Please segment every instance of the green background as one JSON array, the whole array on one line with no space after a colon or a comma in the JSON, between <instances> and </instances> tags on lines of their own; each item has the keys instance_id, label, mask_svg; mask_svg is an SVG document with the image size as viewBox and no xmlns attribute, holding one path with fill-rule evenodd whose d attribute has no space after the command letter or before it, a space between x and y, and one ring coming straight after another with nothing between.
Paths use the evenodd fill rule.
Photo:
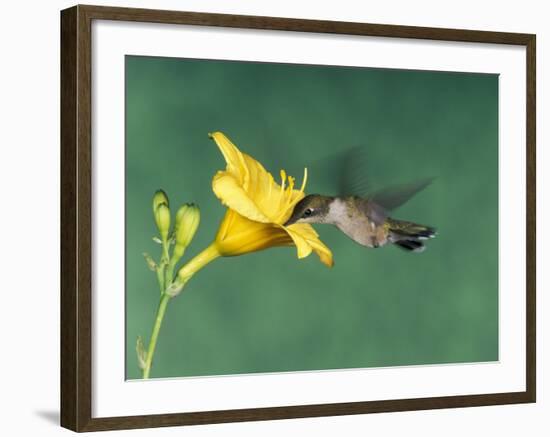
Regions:
<instances>
[{"instance_id":1,"label":"green background","mask_svg":"<svg viewBox=\"0 0 550 437\"><path fill-rule=\"evenodd\" d=\"M141 334L147 343L160 295L154 273L148 270L141 254L146 251L158 258L159 248L151 239L156 234L150 200L158 187L168 192L173 210L186 201L199 203L203 221L187 253L187 259L211 243L225 210L211 191L211 180L216 171L225 168L225 161L206 133L218 130L227 134L241 150L258 159L276 176L282 166L301 183L303 168L357 144L368 148L369 166L365 171L377 187L436 175L435 182L395 212L392 216L435 226L439 232L423 254L407 253L395 247L364 249L330 226L317 224L316 229L333 252L336 265L331 269L321 264L316 255L297 261L295 247L276 248L243 256L216 260L193 278L184 293L170 302L157 347L151 377L165 377L489 361L498 360L498 77L494 75L138 57L126 57L126 358L128 379L140 378L135 355L135 338ZM311 171L306 192L326 192L338 175Z\"/></svg>"}]
</instances>

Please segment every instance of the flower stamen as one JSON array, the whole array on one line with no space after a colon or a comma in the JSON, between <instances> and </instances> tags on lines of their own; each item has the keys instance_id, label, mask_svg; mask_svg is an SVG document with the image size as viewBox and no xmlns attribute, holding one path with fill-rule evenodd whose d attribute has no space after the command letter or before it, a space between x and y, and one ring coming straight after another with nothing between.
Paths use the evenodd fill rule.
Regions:
<instances>
[{"instance_id":1,"label":"flower stamen","mask_svg":"<svg viewBox=\"0 0 550 437\"><path fill-rule=\"evenodd\" d=\"M284 193L285 189L285 187L286 173L284 169L282 169L280 170L281 184L281 194Z\"/></svg>"},{"instance_id":2,"label":"flower stamen","mask_svg":"<svg viewBox=\"0 0 550 437\"><path fill-rule=\"evenodd\" d=\"M288 176L288 185L289 183L287 190L292 193L294 185L295 181L295 178L291 176Z\"/></svg>"},{"instance_id":3,"label":"flower stamen","mask_svg":"<svg viewBox=\"0 0 550 437\"><path fill-rule=\"evenodd\" d=\"M287 197L285 200L283 209L285 213L290 206L291 206L292 202L292 197L295 180L295 178L291 176L288 176L288 180Z\"/></svg>"},{"instance_id":4,"label":"flower stamen","mask_svg":"<svg viewBox=\"0 0 550 437\"><path fill-rule=\"evenodd\" d=\"M308 176L308 171L306 166L304 169L304 175L302 183L300 190L303 193L305 189L306 184Z\"/></svg>"}]
</instances>

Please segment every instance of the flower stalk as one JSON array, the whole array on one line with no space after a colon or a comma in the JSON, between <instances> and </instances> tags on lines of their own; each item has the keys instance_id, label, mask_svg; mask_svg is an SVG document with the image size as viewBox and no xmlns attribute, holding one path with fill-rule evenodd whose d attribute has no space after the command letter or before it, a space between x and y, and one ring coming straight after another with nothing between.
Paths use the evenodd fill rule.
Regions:
<instances>
[{"instance_id":1,"label":"flower stalk","mask_svg":"<svg viewBox=\"0 0 550 437\"><path fill-rule=\"evenodd\" d=\"M149 379L151 368L158 338L167 307L170 299L178 295L193 275L203 268L209 263L221 255L214 244L212 244L205 249L192 259L180 269L176 278L161 295L160 300L155 319L145 360L145 364L142 370L142 375L143 379Z\"/></svg>"},{"instance_id":2,"label":"flower stalk","mask_svg":"<svg viewBox=\"0 0 550 437\"><path fill-rule=\"evenodd\" d=\"M145 363L142 375L144 379L148 379L150 375L151 368L154 355L158 338L166 310L168 304L171 297L165 293L161 297L152 331L148 349L146 355Z\"/></svg>"},{"instance_id":3,"label":"flower stalk","mask_svg":"<svg viewBox=\"0 0 550 437\"><path fill-rule=\"evenodd\" d=\"M188 262L174 275L175 268L184 254L187 247L191 242L195 235L200 222L200 210L195 204L184 204L177 212L172 234L170 232L170 222L171 222L168 197L164 191L158 189L153 198L153 213L155 222L160 235L161 251L160 259L157 264L147 252L143 254L149 269L155 270L160 290L160 298L147 350L145 350L142 338L138 337L136 349L139 367L142 371L142 379L149 379L157 344L161 328L170 300L181 292L185 285L193 275L213 260L221 255L213 243ZM172 240L174 245L171 255L170 250Z\"/></svg>"}]
</instances>

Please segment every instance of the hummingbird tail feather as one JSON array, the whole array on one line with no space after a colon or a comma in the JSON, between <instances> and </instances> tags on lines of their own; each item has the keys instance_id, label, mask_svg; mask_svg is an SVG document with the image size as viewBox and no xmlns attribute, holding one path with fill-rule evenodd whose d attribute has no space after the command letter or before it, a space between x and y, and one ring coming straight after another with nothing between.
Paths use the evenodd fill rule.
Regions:
<instances>
[{"instance_id":1,"label":"hummingbird tail feather","mask_svg":"<svg viewBox=\"0 0 550 437\"><path fill-rule=\"evenodd\" d=\"M399 240L401 241L396 241L394 244L403 249L407 251L416 252L420 252L424 251L426 247L425 246L422 242L414 240Z\"/></svg>"},{"instance_id":2,"label":"hummingbird tail feather","mask_svg":"<svg viewBox=\"0 0 550 437\"><path fill-rule=\"evenodd\" d=\"M423 241L435 237L436 233L435 228L428 226L406 221L392 219L388 219L388 223L390 234L390 241L403 249L414 252L421 252L426 249Z\"/></svg>"}]
</instances>

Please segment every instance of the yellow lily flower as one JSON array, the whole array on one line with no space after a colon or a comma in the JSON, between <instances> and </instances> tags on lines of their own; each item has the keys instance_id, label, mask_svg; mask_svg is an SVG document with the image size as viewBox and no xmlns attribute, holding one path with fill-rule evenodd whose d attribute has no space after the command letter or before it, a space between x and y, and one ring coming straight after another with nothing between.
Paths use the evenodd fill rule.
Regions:
<instances>
[{"instance_id":1,"label":"yellow lily flower","mask_svg":"<svg viewBox=\"0 0 550 437\"><path fill-rule=\"evenodd\" d=\"M277 184L271 174L265 170L261 163L241 151L221 132L215 132L209 135L215 141L226 161L227 166L225 171L219 171L213 178L212 187L215 194L228 209L220 226L214 243L221 256L234 256L278 246L296 246L298 259L306 257L313 251L317 254L322 262L329 267L333 265L332 253L328 247L321 242L318 235L310 224L295 224L283 226L291 215L295 205L305 196L304 191L307 180L307 169L305 169L302 185L299 190L294 189L294 179L281 170L281 185Z\"/></svg>"},{"instance_id":2,"label":"yellow lily flower","mask_svg":"<svg viewBox=\"0 0 550 437\"><path fill-rule=\"evenodd\" d=\"M212 181L212 187L215 194L228 208L219 228L214 242L179 269L176 280L166 290L166 294L172 297L177 295L192 276L210 262L221 256L235 256L278 246L296 246L298 258L305 258L314 250L324 265L333 267L333 260L331 250L320 241L318 235L311 225L300 223L287 226L283 225L290 217L296 204L305 196L304 191L307 180L307 170L305 170L304 177L300 190L294 190L294 179L281 170L281 185L277 184L270 173L266 171L260 163L241 151L221 132L216 132L209 135L217 144L227 163L226 170L217 172Z\"/></svg>"}]
</instances>

